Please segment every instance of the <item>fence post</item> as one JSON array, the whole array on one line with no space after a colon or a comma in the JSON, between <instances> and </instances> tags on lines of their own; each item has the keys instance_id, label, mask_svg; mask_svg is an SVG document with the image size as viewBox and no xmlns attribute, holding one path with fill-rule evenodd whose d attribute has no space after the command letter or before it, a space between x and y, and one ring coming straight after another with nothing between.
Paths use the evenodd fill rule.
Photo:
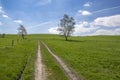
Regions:
<instances>
[{"instance_id":1,"label":"fence post","mask_svg":"<svg viewBox=\"0 0 120 80\"><path fill-rule=\"evenodd\" d=\"M12 40L12 48L14 45L14 40Z\"/></svg>"},{"instance_id":2,"label":"fence post","mask_svg":"<svg viewBox=\"0 0 120 80\"><path fill-rule=\"evenodd\" d=\"M19 41L19 39L17 39L17 44Z\"/></svg>"}]
</instances>

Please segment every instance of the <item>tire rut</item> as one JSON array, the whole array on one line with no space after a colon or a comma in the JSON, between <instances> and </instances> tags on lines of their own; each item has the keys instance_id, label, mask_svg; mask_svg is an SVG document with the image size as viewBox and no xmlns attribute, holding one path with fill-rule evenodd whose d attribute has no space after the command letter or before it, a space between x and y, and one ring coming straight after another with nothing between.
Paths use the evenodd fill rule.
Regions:
<instances>
[{"instance_id":1,"label":"tire rut","mask_svg":"<svg viewBox=\"0 0 120 80\"><path fill-rule=\"evenodd\" d=\"M42 41L41 42L46 48L49 52L56 60L59 64L62 69L68 78L70 80L84 80L78 76L74 71L70 70L64 62L57 56L52 52L46 44Z\"/></svg>"},{"instance_id":2,"label":"tire rut","mask_svg":"<svg viewBox=\"0 0 120 80\"><path fill-rule=\"evenodd\" d=\"M42 62L42 58L40 48L40 44L38 40L38 46L37 57L35 65L35 80L46 80L45 72L45 68Z\"/></svg>"}]
</instances>

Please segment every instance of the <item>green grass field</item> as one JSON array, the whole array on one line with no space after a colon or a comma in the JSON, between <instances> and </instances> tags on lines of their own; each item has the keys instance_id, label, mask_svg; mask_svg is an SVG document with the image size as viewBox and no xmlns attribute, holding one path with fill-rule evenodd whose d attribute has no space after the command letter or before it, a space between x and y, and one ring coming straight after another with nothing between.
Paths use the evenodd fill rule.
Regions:
<instances>
[{"instance_id":1,"label":"green grass field","mask_svg":"<svg viewBox=\"0 0 120 80\"><path fill-rule=\"evenodd\" d=\"M65 41L64 37L61 37L57 35L37 34L35 35L29 35L25 37L28 39L23 40L19 40L19 42L17 42L18 36L14 35L7 35L6 38L0 38L0 80L15 80L22 69L25 62L28 60L28 63L25 70L23 74L23 78L26 80L34 80L34 64L36 56L37 45L37 41L38 39L44 41L54 53L64 60L67 65L72 69L81 77L85 80L120 80L120 36L96 36L76 37L71 37L70 36L69 41ZM46 67L46 69L48 73L47 78L48 76L48 80L67 80L66 76L64 74L59 67L59 66L53 58L48 52L42 44L41 46L42 53L43 59L43 61ZM14 41L14 47L12 47L11 42L13 39ZM58 77L60 76L61 78ZM28 56L29 54L29 58Z\"/></svg>"},{"instance_id":2,"label":"green grass field","mask_svg":"<svg viewBox=\"0 0 120 80\"><path fill-rule=\"evenodd\" d=\"M68 79L65 75L64 73L60 68L58 64L55 60L54 58L53 60L53 58L49 53L45 47L44 48L43 44L41 44L41 49L43 60L44 65L45 63L47 75L48 80L68 80ZM61 77L60 78L60 76L61 76Z\"/></svg>"},{"instance_id":3,"label":"green grass field","mask_svg":"<svg viewBox=\"0 0 120 80\"><path fill-rule=\"evenodd\" d=\"M37 42L33 40L27 39L25 40L19 39L19 42L17 42L18 37L15 35L7 35L6 38L0 38L0 73L1 71L0 76L0 80L17 80L19 77L21 73L21 72L23 69L26 62L27 60L27 64L25 70L23 74L23 78L26 80L33 80L34 78L34 65L37 47ZM14 40L14 46L12 46L12 40Z\"/></svg>"},{"instance_id":4,"label":"green grass field","mask_svg":"<svg viewBox=\"0 0 120 80\"><path fill-rule=\"evenodd\" d=\"M61 37L54 35L42 35L40 36L43 42L44 41L51 49L54 53L60 57L67 63L69 67L76 71L83 79L88 80L120 80L120 36L100 36L82 37L72 37L68 40L70 41L65 41L63 37Z\"/></svg>"}]
</instances>

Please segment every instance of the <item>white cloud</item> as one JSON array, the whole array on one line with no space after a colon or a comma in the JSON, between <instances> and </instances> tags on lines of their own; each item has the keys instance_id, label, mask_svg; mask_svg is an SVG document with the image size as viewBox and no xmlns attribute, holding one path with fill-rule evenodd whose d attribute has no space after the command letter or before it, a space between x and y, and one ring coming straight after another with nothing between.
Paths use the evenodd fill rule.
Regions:
<instances>
[{"instance_id":1,"label":"white cloud","mask_svg":"<svg viewBox=\"0 0 120 80\"><path fill-rule=\"evenodd\" d=\"M58 30L57 32L58 27L52 27L48 29L49 33L54 34L59 34Z\"/></svg>"},{"instance_id":2,"label":"white cloud","mask_svg":"<svg viewBox=\"0 0 120 80\"><path fill-rule=\"evenodd\" d=\"M5 18L9 18L7 15L3 14L2 16Z\"/></svg>"},{"instance_id":3,"label":"white cloud","mask_svg":"<svg viewBox=\"0 0 120 80\"><path fill-rule=\"evenodd\" d=\"M79 22L79 23L75 25L75 30L74 34L76 35L80 34L84 34L90 32L91 32L97 29L99 27L94 27L91 23L84 21L83 22Z\"/></svg>"},{"instance_id":4,"label":"white cloud","mask_svg":"<svg viewBox=\"0 0 120 80\"><path fill-rule=\"evenodd\" d=\"M104 17L100 17L96 18L93 22L89 22L85 21L77 23L75 26L75 33L74 31L73 35L82 35L80 36L89 35L120 35L120 27L119 29L120 25L120 20L119 22L120 18L120 15L114 15L112 16ZM60 33L57 31L58 27L50 27L52 28L48 29L49 33L56 34Z\"/></svg>"},{"instance_id":5,"label":"white cloud","mask_svg":"<svg viewBox=\"0 0 120 80\"><path fill-rule=\"evenodd\" d=\"M76 23L75 28L75 33L74 31L73 35L82 35L80 36L89 35L120 35L120 27L119 29L120 25L120 15L118 14L119 15L115 15L104 17L99 17L94 20L91 22L84 21L82 22ZM49 33L56 34L58 34L57 28L59 27L50 27L52 28L48 29Z\"/></svg>"},{"instance_id":6,"label":"white cloud","mask_svg":"<svg viewBox=\"0 0 120 80\"><path fill-rule=\"evenodd\" d=\"M86 7L90 7L91 5L91 3L89 2L86 3L82 6Z\"/></svg>"},{"instance_id":7,"label":"white cloud","mask_svg":"<svg viewBox=\"0 0 120 80\"><path fill-rule=\"evenodd\" d=\"M2 6L0 6L0 13L3 18L9 18L8 14L7 16L5 11L4 11Z\"/></svg>"},{"instance_id":8,"label":"white cloud","mask_svg":"<svg viewBox=\"0 0 120 80\"><path fill-rule=\"evenodd\" d=\"M96 19L95 19L93 23L95 24L93 25L100 26L113 27L120 27L120 13L119 15L115 15L106 17L100 17Z\"/></svg>"},{"instance_id":9,"label":"white cloud","mask_svg":"<svg viewBox=\"0 0 120 80\"><path fill-rule=\"evenodd\" d=\"M0 6L0 13L5 13L3 10L2 6Z\"/></svg>"},{"instance_id":10,"label":"white cloud","mask_svg":"<svg viewBox=\"0 0 120 80\"><path fill-rule=\"evenodd\" d=\"M92 13L88 11L84 10L79 10L78 13L79 14L86 16L87 15L91 15Z\"/></svg>"},{"instance_id":11,"label":"white cloud","mask_svg":"<svg viewBox=\"0 0 120 80\"><path fill-rule=\"evenodd\" d=\"M117 27L120 27L120 15L112 15L114 16L100 17L96 18L93 22L85 22L87 21L80 22L75 25L75 30L74 35L120 35L120 28Z\"/></svg>"},{"instance_id":12,"label":"white cloud","mask_svg":"<svg viewBox=\"0 0 120 80\"><path fill-rule=\"evenodd\" d=\"M105 11L111 10L115 9L120 8L120 6L116 6L116 7L107 8L99 10L92 12L93 13L97 13Z\"/></svg>"},{"instance_id":13,"label":"white cloud","mask_svg":"<svg viewBox=\"0 0 120 80\"><path fill-rule=\"evenodd\" d=\"M15 24L16 23L22 24L24 22L21 20L14 20Z\"/></svg>"},{"instance_id":14,"label":"white cloud","mask_svg":"<svg viewBox=\"0 0 120 80\"><path fill-rule=\"evenodd\" d=\"M79 23L75 25L75 30L74 28L75 32L74 31L73 35L85 34L93 31L99 28L100 27L94 27L91 23L84 21L83 22L79 22ZM57 31L58 27L52 27L48 29L49 33L54 34L59 34L59 31Z\"/></svg>"},{"instance_id":15,"label":"white cloud","mask_svg":"<svg viewBox=\"0 0 120 80\"><path fill-rule=\"evenodd\" d=\"M116 29L109 30L101 29L98 30L94 33L90 35L120 35L120 28L118 28Z\"/></svg>"},{"instance_id":16,"label":"white cloud","mask_svg":"<svg viewBox=\"0 0 120 80\"><path fill-rule=\"evenodd\" d=\"M107 8L95 11L91 12L86 10L78 10L77 14L76 15L77 17L81 15L85 15L83 16L90 15L94 15L92 14L103 12L116 9L120 8L120 6L116 6L116 7ZM89 7L90 7L92 3L89 2L85 4L82 6Z\"/></svg>"}]
</instances>

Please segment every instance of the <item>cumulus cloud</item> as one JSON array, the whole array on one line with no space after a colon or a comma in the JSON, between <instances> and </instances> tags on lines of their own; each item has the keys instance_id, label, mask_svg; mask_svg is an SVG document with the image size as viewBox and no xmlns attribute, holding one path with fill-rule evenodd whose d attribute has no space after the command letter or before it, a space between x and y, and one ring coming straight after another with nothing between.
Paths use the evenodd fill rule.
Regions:
<instances>
[{"instance_id":1,"label":"cumulus cloud","mask_svg":"<svg viewBox=\"0 0 120 80\"><path fill-rule=\"evenodd\" d=\"M80 10L79 9L78 14L84 15L85 16L93 14L92 13L88 11L84 10Z\"/></svg>"},{"instance_id":2,"label":"cumulus cloud","mask_svg":"<svg viewBox=\"0 0 120 80\"><path fill-rule=\"evenodd\" d=\"M94 27L93 24L89 23L90 22L82 21L84 22L79 22L79 23L75 25L75 30L74 34L76 35L81 34L85 34L93 31L97 29L99 27Z\"/></svg>"},{"instance_id":3,"label":"cumulus cloud","mask_svg":"<svg viewBox=\"0 0 120 80\"><path fill-rule=\"evenodd\" d=\"M82 6L86 7L90 7L91 5L91 3L89 2L86 3Z\"/></svg>"},{"instance_id":4,"label":"cumulus cloud","mask_svg":"<svg viewBox=\"0 0 120 80\"><path fill-rule=\"evenodd\" d=\"M73 30L75 30L74 35L80 34L83 33L90 32L98 28L99 27L93 27L92 24L86 21L82 21L84 22L79 22L79 23L75 25L75 29ZM52 27L48 29L49 33L54 34L59 34L59 31L57 31L58 27Z\"/></svg>"},{"instance_id":5,"label":"cumulus cloud","mask_svg":"<svg viewBox=\"0 0 120 80\"><path fill-rule=\"evenodd\" d=\"M22 24L24 22L21 20L14 20L15 24L16 23Z\"/></svg>"},{"instance_id":6,"label":"cumulus cloud","mask_svg":"<svg viewBox=\"0 0 120 80\"><path fill-rule=\"evenodd\" d=\"M120 27L120 15L115 15L111 16L103 17L98 17L100 18L95 19L93 23L95 24L93 25L100 26L113 27Z\"/></svg>"},{"instance_id":7,"label":"cumulus cloud","mask_svg":"<svg viewBox=\"0 0 120 80\"><path fill-rule=\"evenodd\" d=\"M59 34L58 30L57 32L58 27L52 27L48 29L49 33L54 34Z\"/></svg>"},{"instance_id":8,"label":"cumulus cloud","mask_svg":"<svg viewBox=\"0 0 120 80\"><path fill-rule=\"evenodd\" d=\"M79 22L79 23L75 25L75 30L74 28L75 32L74 31L73 35L85 34L93 31L97 29L99 27L94 27L93 24L90 23L86 21L82 21L84 22ZM49 33L54 34L59 34L59 31L57 31L58 27L52 27L48 29Z\"/></svg>"},{"instance_id":9,"label":"cumulus cloud","mask_svg":"<svg viewBox=\"0 0 120 80\"><path fill-rule=\"evenodd\" d=\"M94 21L90 22L85 21L77 23L75 26L75 30L74 35L120 35L120 28L117 27L120 27L120 15L112 15L114 16L100 17L96 18Z\"/></svg>"},{"instance_id":10,"label":"cumulus cloud","mask_svg":"<svg viewBox=\"0 0 120 80\"><path fill-rule=\"evenodd\" d=\"M120 35L120 20L119 22L120 18L120 15L112 15L114 16L100 17L97 18L91 22L84 21L82 22L76 23L75 28L74 30L76 31L72 34L75 35L83 35L81 36L88 35ZM48 31L50 32L48 33L57 34L58 34L58 30L57 32L58 27L51 27Z\"/></svg>"},{"instance_id":11,"label":"cumulus cloud","mask_svg":"<svg viewBox=\"0 0 120 80\"><path fill-rule=\"evenodd\" d=\"M85 16L92 15L98 13L107 11L116 9L120 8L120 6L116 6L116 7L107 8L95 11L90 12L92 11L82 10L78 10L76 14L76 16L80 16L81 15ZM90 7L92 3L88 2L89 3L86 3L82 6L86 7Z\"/></svg>"},{"instance_id":12,"label":"cumulus cloud","mask_svg":"<svg viewBox=\"0 0 120 80\"><path fill-rule=\"evenodd\" d=\"M90 34L93 35L120 35L120 28L115 29L110 30L104 29L100 29L95 32L96 33Z\"/></svg>"}]
</instances>

